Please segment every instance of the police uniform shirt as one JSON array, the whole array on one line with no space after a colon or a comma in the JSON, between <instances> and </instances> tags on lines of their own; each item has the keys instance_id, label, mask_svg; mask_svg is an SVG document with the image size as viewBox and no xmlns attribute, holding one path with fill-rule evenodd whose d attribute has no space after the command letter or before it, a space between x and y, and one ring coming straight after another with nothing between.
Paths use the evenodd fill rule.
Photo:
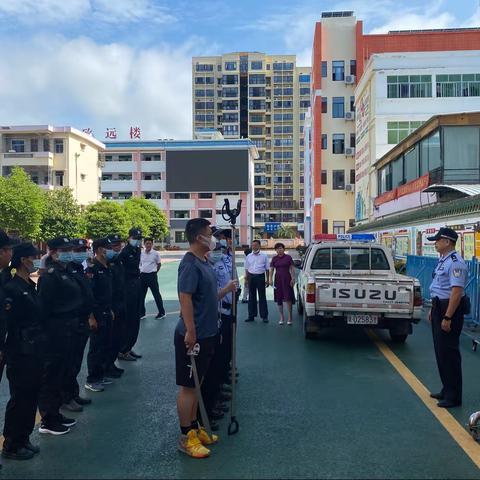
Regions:
<instances>
[{"instance_id":1,"label":"police uniform shirt","mask_svg":"<svg viewBox=\"0 0 480 480\"><path fill-rule=\"evenodd\" d=\"M122 260L118 254L109 264L112 272L112 280L113 284L112 299L114 310L118 310L125 307L125 269L123 265Z\"/></svg>"},{"instance_id":2,"label":"police uniform shirt","mask_svg":"<svg viewBox=\"0 0 480 480\"><path fill-rule=\"evenodd\" d=\"M4 289L7 283L11 278L10 273L8 269L3 269L5 270L0 271L0 352L3 351L4 344L5 338L7 331L7 323L6 314L3 308L3 305L6 297Z\"/></svg>"},{"instance_id":3,"label":"police uniform shirt","mask_svg":"<svg viewBox=\"0 0 480 480\"><path fill-rule=\"evenodd\" d=\"M437 297L441 300L445 300L450 298L452 287L458 287L465 288L468 277L468 270L464 260L455 250L440 258L434 271L433 280L430 286L430 294L432 299Z\"/></svg>"},{"instance_id":4,"label":"police uniform shirt","mask_svg":"<svg viewBox=\"0 0 480 480\"><path fill-rule=\"evenodd\" d=\"M141 249L138 247L133 247L128 243L122 250L119 255L122 262L124 266L126 277L139 277L140 272L139 268L141 256Z\"/></svg>"},{"instance_id":5,"label":"police uniform shirt","mask_svg":"<svg viewBox=\"0 0 480 480\"><path fill-rule=\"evenodd\" d=\"M91 277L92 283L92 288L95 301L94 302L94 311L98 313L105 312L109 312L112 308L113 289L112 272L111 268L105 266L96 259L94 259L93 266L88 269L88 272Z\"/></svg>"},{"instance_id":6,"label":"police uniform shirt","mask_svg":"<svg viewBox=\"0 0 480 480\"><path fill-rule=\"evenodd\" d=\"M220 290L226 287L231 280L232 270L232 264L231 260L227 255L223 254L221 259L212 265L215 272L217 283L217 289ZM232 314L231 313L231 307L226 309L223 305L226 303L231 305L233 299L232 292L228 292L223 298L220 302L221 308L221 313L228 315Z\"/></svg>"},{"instance_id":7,"label":"police uniform shirt","mask_svg":"<svg viewBox=\"0 0 480 480\"><path fill-rule=\"evenodd\" d=\"M82 263L70 262L67 266L67 272L76 280L79 285L81 289L82 295L82 306L79 313L83 316L87 316L93 311L94 301L93 293L92 288L92 284L90 279L86 273Z\"/></svg>"}]
</instances>

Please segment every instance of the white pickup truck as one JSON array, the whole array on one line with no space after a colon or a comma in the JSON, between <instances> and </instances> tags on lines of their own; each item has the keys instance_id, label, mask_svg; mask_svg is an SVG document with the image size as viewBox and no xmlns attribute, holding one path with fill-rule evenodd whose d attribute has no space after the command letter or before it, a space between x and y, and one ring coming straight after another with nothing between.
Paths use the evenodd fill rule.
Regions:
<instances>
[{"instance_id":1,"label":"white pickup truck","mask_svg":"<svg viewBox=\"0 0 480 480\"><path fill-rule=\"evenodd\" d=\"M301 264L297 284L297 306L299 314L303 315L303 330L306 338L311 338L324 327L359 325L389 330L392 341L402 343L412 331L412 323L418 323L421 317L422 299L420 284L417 279L396 273L390 251L383 245L371 242L339 241L322 241L310 245L306 251Z\"/></svg>"}]
</instances>

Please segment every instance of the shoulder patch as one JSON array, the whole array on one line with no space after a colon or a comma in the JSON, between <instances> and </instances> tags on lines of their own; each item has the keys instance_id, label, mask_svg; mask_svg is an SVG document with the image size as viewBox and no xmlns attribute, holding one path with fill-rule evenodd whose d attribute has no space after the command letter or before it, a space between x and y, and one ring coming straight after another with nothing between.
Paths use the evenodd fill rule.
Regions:
<instances>
[{"instance_id":1,"label":"shoulder patch","mask_svg":"<svg viewBox=\"0 0 480 480\"><path fill-rule=\"evenodd\" d=\"M52 267L50 267L47 271L47 273L51 274L56 270Z\"/></svg>"},{"instance_id":2,"label":"shoulder patch","mask_svg":"<svg viewBox=\"0 0 480 480\"><path fill-rule=\"evenodd\" d=\"M455 278L459 278L462 274L463 270L460 268L454 268L453 271L453 275Z\"/></svg>"},{"instance_id":3,"label":"shoulder patch","mask_svg":"<svg viewBox=\"0 0 480 480\"><path fill-rule=\"evenodd\" d=\"M451 257L452 261L454 262L458 261L458 259L456 255L454 254L452 254Z\"/></svg>"}]
</instances>

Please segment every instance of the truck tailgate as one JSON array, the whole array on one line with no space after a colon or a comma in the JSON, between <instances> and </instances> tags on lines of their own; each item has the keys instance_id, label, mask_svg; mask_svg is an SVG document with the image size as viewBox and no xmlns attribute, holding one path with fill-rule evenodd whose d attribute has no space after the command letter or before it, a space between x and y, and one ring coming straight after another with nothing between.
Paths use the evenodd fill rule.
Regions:
<instances>
[{"instance_id":1,"label":"truck tailgate","mask_svg":"<svg viewBox=\"0 0 480 480\"><path fill-rule=\"evenodd\" d=\"M347 312L371 312L405 314L411 314L413 310L414 286L412 282L393 281L389 279L370 280L364 279L339 279L335 278L323 279L316 278L316 310L333 310Z\"/></svg>"}]
</instances>

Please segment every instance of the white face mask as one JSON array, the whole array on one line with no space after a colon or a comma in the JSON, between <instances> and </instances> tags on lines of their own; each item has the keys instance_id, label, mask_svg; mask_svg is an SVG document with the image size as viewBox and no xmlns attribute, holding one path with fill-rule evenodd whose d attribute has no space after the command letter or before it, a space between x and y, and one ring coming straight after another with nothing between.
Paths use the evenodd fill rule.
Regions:
<instances>
[{"instance_id":1,"label":"white face mask","mask_svg":"<svg viewBox=\"0 0 480 480\"><path fill-rule=\"evenodd\" d=\"M209 254L209 258L212 263L214 264L221 260L223 255L221 251L211 251Z\"/></svg>"},{"instance_id":2,"label":"white face mask","mask_svg":"<svg viewBox=\"0 0 480 480\"><path fill-rule=\"evenodd\" d=\"M132 247L136 247L140 246L141 241L137 239L130 239L129 242Z\"/></svg>"},{"instance_id":3,"label":"white face mask","mask_svg":"<svg viewBox=\"0 0 480 480\"><path fill-rule=\"evenodd\" d=\"M209 250L213 251L216 247L216 242L217 244L215 237L212 236L208 237L201 235L200 238L204 241L202 242Z\"/></svg>"}]
</instances>

